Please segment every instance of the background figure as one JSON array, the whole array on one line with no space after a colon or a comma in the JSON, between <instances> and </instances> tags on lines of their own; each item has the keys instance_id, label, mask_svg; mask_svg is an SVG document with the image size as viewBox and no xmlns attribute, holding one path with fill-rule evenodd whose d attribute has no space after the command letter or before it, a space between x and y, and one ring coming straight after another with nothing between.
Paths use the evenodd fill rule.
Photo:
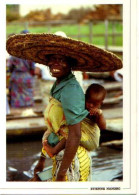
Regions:
<instances>
[{"instance_id":1,"label":"background figure","mask_svg":"<svg viewBox=\"0 0 139 195\"><path fill-rule=\"evenodd\" d=\"M6 97L6 115L10 114L10 111L9 104L7 96Z\"/></svg>"},{"instance_id":2,"label":"background figure","mask_svg":"<svg viewBox=\"0 0 139 195\"><path fill-rule=\"evenodd\" d=\"M81 71L75 71L72 73L76 76L75 77L79 83L83 90L83 75Z\"/></svg>"},{"instance_id":3,"label":"background figure","mask_svg":"<svg viewBox=\"0 0 139 195\"><path fill-rule=\"evenodd\" d=\"M33 100L33 89L34 77L33 79L34 71L34 62L33 62L26 60L20 59L16 57L10 56L7 60L7 64L8 70L10 73L9 89L10 97L10 103L11 107L24 107L33 106L34 101Z\"/></svg>"},{"instance_id":4,"label":"background figure","mask_svg":"<svg viewBox=\"0 0 139 195\"><path fill-rule=\"evenodd\" d=\"M119 69L121 70L116 70L114 73L114 77L116 81L121 82L123 81L123 69Z\"/></svg>"},{"instance_id":5,"label":"background figure","mask_svg":"<svg viewBox=\"0 0 139 195\"><path fill-rule=\"evenodd\" d=\"M22 32L21 30L21 34L26 34L30 32L26 29L25 28Z\"/></svg>"},{"instance_id":6,"label":"background figure","mask_svg":"<svg viewBox=\"0 0 139 195\"><path fill-rule=\"evenodd\" d=\"M10 110L9 101L9 87L10 73L8 72L7 61L8 57L9 59L9 55L7 51L6 54L6 115L10 114Z\"/></svg>"},{"instance_id":7,"label":"background figure","mask_svg":"<svg viewBox=\"0 0 139 195\"><path fill-rule=\"evenodd\" d=\"M17 108L22 107L26 107L33 106L34 102L33 97L33 91L34 79L35 63L28 60L24 60L13 56L9 56L6 61L6 65L8 70L7 73L7 74L9 73L10 74L9 85L9 91L10 103L11 107ZM26 34L30 32L26 29L22 31L21 30L21 34Z\"/></svg>"},{"instance_id":8,"label":"background figure","mask_svg":"<svg viewBox=\"0 0 139 195\"><path fill-rule=\"evenodd\" d=\"M110 74L110 78L115 81L120 82L124 81L123 80L123 69L119 69L121 70L112 71L108 74Z\"/></svg>"}]
</instances>

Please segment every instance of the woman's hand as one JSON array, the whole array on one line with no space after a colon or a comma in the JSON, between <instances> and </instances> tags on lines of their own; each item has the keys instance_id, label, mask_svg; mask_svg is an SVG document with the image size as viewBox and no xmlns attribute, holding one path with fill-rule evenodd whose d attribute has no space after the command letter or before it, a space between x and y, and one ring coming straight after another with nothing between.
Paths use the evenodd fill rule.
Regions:
<instances>
[{"instance_id":1,"label":"woman's hand","mask_svg":"<svg viewBox=\"0 0 139 195\"><path fill-rule=\"evenodd\" d=\"M55 148L50 146L47 141L46 139L43 143L43 147L51 159L55 154Z\"/></svg>"}]
</instances>

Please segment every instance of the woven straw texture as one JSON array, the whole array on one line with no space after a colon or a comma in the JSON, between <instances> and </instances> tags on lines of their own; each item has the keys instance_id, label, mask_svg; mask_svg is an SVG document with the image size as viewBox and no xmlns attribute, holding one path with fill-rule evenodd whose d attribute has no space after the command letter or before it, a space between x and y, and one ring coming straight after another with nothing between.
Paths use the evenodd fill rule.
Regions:
<instances>
[{"instance_id":1,"label":"woven straw texture","mask_svg":"<svg viewBox=\"0 0 139 195\"><path fill-rule=\"evenodd\" d=\"M54 54L58 54L62 55L69 56L77 60L77 61L76 65L72 67L72 70L92 72L100 72L111 71L116 70L122 68L122 62L117 56L112 53L105 50L99 48L93 45L88 44L81 41L79 41L52 34L24 34L20 35L16 35L12 36L7 40L7 44L6 46L7 50L10 55L15 56L19 58L26 59L42 64L47 65L47 55Z\"/></svg>"}]
</instances>

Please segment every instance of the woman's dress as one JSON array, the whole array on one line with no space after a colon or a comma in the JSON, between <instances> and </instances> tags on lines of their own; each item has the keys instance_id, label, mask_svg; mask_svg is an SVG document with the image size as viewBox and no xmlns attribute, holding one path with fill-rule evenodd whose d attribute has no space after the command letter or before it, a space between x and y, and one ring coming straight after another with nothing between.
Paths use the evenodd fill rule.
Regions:
<instances>
[{"instance_id":1,"label":"woman's dress","mask_svg":"<svg viewBox=\"0 0 139 195\"><path fill-rule=\"evenodd\" d=\"M26 107L33 106L34 101L33 100L33 91L34 77L33 79L34 69L35 67L33 62L26 60L20 59L12 56L7 60L7 64L8 70L10 73L9 89L10 95L10 103L11 107L19 108L20 107Z\"/></svg>"}]
</instances>

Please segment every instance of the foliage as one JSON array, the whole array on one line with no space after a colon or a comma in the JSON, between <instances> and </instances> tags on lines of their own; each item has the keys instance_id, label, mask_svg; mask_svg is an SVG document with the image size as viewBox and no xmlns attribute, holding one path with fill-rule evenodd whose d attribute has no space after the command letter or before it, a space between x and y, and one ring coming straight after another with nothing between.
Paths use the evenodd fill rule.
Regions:
<instances>
[{"instance_id":1,"label":"foliage","mask_svg":"<svg viewBox=\"0 0 139 195\"><path fill-rule=\"evenodd\" d=\"M86 8L82 7L77 9L72 9L68 12L69 13L62 18L66 20L68 19L71 20L77 20L75 21L80 22L81 19L85 17L87 13L88 13L92 10L92 6Z\"/></svg>"},{"instance_id":2,"label":"foliage","mask_svg":"<svg viewBox=\"0 0 139 195\"><path fill-rule=\"evenodd\" d=\"M18 10L19 6L19 5L14 4L16 5L10 5L10 4L6 6L6 21L9 22L16 20L19 20L20 19L19 8Z\"/></svg>"},{"instance_id":3,"label":"foliage","mask_svg":"<svg viewBox=\"0 0 139 195\"><path fill-rule=\"evenodd\" d=\"M77 37L79 25L78 24L74 24L70 25L63 24L63 25L56 26L52 26L51 28L51 32L49 26L29 26L28 29L31 33L54 33L57 31L63 31L69 36L73 38L79 38ZM7 27L7 35L13 33L19 33L25 28L23 25L15 24L17 25L12 24L8 24ZM80 38L81 40L86 42L90 42L89 37L89 29L90 31L88 24L82 24L84 25L80 25L80 34L88 35L86 37L82 37ZM93 35L94 34L104 34L105 32L105 27L103 22L99 22L92 26ZM120 46L122 46L122 24L117 22L115 25L116 33L121 33L121 36L115 38L115 45ZM100 37L93 36L93 42L91 43L98 45L104 45L104 36ZM112 24L113 23L109 22L108 31L108 33L112 33ZM108 39L109 45L112 45L112 39L109 35Z\"/></svg>"},{"instance_id":4,"label":"foliage","mask_svg":"<svg viewBox=\"0 0 139 195\"><path fill-rule=\"evenodd\" d=\"M104 4L106 5L101 4L103 5L98 5L86 7L74 8L72 9L66 14L59 13L55 14L52 13L50 8L43 10L35 10L31 11L25 16L21 18L19 17L18 13L14 11L20 5L7 5L7 21L12 21L20 18L21 21L31 21L44 22L52 20L74 20L78 22L83 23L94 20L98 20L113 19L113 20L122 18L122 5L114 4Z\"/></svg>"}]
</instances>

